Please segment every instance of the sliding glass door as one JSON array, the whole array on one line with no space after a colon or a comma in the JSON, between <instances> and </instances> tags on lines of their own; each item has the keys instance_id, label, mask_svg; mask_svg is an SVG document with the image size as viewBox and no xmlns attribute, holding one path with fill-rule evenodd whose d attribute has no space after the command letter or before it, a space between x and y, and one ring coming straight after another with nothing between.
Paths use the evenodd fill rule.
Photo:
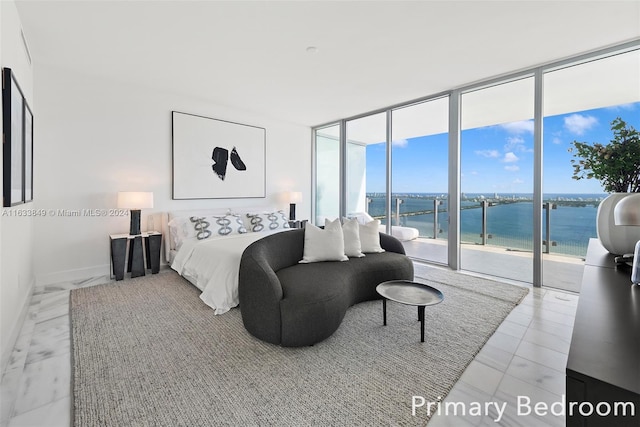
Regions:
<instances>
[{"instance_id":1,"label":"sliding glass door","mask_svg":"<svg viewBox=\"0 0 640 427\"><path fill-rule=\"evenodd\" d=\"M596 219L598 205L607 195L599 181L595 179L574 180L571 160L576 160L570 151L574 141L607 145L613 137L611 126L613 121L619 118L636 129L640 128L640 51L632 51L586 63L565 67L544 74L544 164L543 199L544 203L543 228L543 285L579 292L589 238L597 238Z\"/></svg>"},{"instance_id":2,"label":"sliding glass door","mask_svg":"<svg viewBox=\"0 0 640 427\"><path fill-rule=\"evenodd\" d=\"M340 125L335 125L315 130L315 224L324 225L324 218L336 218L340 216L340 179L341 150L340 143Z\"/></svg>"},{"instance_id":3,"label":"sliding glass door","mask_svg":"<svg viewBox=\"0 0 640 427\"><path fill-rule=\"evenodd\" d=\"M533 136L534 78L530 77L464 93L461 98L461 118L462 128L460 144L461 161L460 176L461 187L460 202L460 238L461 242L460 261L461 269L526 282L533 282Z\"/></svg>"},{"instance_id":4,"label":"sliding glass door","mask_svg":"<svg viewBox=\"0 0 640 427\"><path fill-rule=\"evenodd\" d=\"M447 96L437 99L423 102L392 110L392 191L391 196L392 218L392 233L401 239L408 255L415 258L445 264L447 263L448 239L448 120L449 100Z\"/></svg>"},{"instance_id":5,"label":"sliding glass door","mask_svg":"<svg viewBox=\"0 0 640 427\"><path fill-rule=\"evenodd\" d=\"M386 113L380 113L352 120L346 122L346 215L366 212L375 219L379 219L382 224L387 224L387 217L386 208L387 198L386 194L387 170Z\"/></svg>"}]
</instances>

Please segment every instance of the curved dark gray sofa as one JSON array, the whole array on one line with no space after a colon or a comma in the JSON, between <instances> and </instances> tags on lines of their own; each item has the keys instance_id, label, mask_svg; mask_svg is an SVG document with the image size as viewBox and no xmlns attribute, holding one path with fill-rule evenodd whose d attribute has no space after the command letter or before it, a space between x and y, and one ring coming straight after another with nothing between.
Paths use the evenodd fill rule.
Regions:
<instances>
[{"instance_id":1,"label":"curved dark gray sofa","mask_svg":"<svg viewBox=\"0 0 640 427\"><path fill-rule=\"evenodd\" d=\"M380 233L380 242L385 253L368 253L364 258L351 258L347 261L323 262L304 264L297 263L303 258L304 229L269 235L251 244L242 255L239 272L239 292L240 308L244 325L251 334L260 339L275 344L293 347L311 345L327 338L337 330L348 308L356 303L380 298L375 289L378 284L384 281L400 279L413 280L413 263L405 254L404 248L399 240L387 234Z\"/></svg>"}]
</instances>

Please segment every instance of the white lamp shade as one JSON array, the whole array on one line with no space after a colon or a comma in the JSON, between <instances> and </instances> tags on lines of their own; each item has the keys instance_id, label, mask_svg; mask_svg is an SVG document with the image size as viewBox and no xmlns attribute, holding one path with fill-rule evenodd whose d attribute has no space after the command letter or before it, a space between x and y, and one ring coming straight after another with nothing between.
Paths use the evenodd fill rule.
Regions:
<instances>
[{"instance_id":1,"label":"white lamp shade","mask_svg":"<svg viewBox=\"0 0 640 427\"><path fill-rule=\"evenodd\" d=\"M300 192L289 192L289 203L300 203L302 200L302 193Z\"/></svg>"},{"instance_id":2,"label":"white lamp shade","mask_svg":"<svg viewBox=\"0 0 640 427\"><path fill-rule=\"evenodd\" d=\"M626 196L621 201L617 203L614 209L614 221L615 225L624 226L640 226L640 193L634 193Z\"/></svg>"},{"instance_id":3,"label":"white lamp shade","mask_svg":"<svg viewBox=\"0 0 640 427\"><path fill-rule=\"evenodd\" d=\"M117 207L123 209L134 209L153 208L153 192L118 192Z\"/></svg>"}]
</instances>

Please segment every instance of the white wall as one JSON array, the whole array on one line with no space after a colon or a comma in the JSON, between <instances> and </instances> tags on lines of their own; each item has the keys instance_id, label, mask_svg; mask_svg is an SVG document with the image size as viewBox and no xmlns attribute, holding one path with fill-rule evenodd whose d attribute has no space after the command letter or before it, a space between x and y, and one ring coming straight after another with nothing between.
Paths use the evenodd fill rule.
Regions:
<instances>
[{"instance_id":1,"label":"white wall","mask_svg":"<svg viewBox=\"0 0 640 427\"><path fill-rule=\"evenodd\" d=\"M37 285L109 273L109 234L128 232L129 217L67 217L48 214L59 209L107 209L116 207L117 191L154 191L154 209L142 211L142 229L146 230L146 220L149 213L179 209L268 205L288 208L288 204L277 199L282 192L292 190L303 191L303 202L297 206L298 219L309 218L311 207L311 129L281 122L174 93L76 73L36 63L34 89L38 104L35 122L36 145L34 168L34 194L39 207L48 212L47 216L35 218L36 245L35 250ZM267 128L267 199L189 200L171 200L171 114L173 110Z\"/></svg>"},{"instance_id":2,"label":"white wall","mask_svg":"<svg viewBox=\"0 0 640 427\"><path fill-rule=\"evenodd\" d=\"M33 260L33 218L15 215L20 211L37 207L34 202L11 208L2 208L0 219L0 325L1 364L2 372L6 368L12 348L20 331L34 283ZM14 1L0 1L0 65L12 69L30 107L36 112L32 94L33 73L23 46L21 35L21 23Z\"/></svg>"}]
</instances>

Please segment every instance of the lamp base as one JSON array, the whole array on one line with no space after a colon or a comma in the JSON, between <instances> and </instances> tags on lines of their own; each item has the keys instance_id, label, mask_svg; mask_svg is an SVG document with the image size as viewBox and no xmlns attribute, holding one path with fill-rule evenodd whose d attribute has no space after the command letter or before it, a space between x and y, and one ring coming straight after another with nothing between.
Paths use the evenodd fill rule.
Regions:
<instances>
[{"instance_id":1,"label":"lamp base","mask_svg":"<svg viewBox=\"0 0 640 427\"><path fill-rule=\"evenodd\" d=\"M289 218L291 221L295 221L296 209L296 205L295 203L291 203L290 205L290 209Z\"/></svg>"},{"instance_id":2,"label":"lamp base","mask_svg":"<svg viewBox=\"0 0 640 427\"><path fill-rule=\"evenodd\" d=\"M141 233L140 226L141 210L138 209L136 210L131 209L130 212L131 217L130 224L130 229L129 234L132 235L140 235Z\"/></svg>"}]
</instances>

